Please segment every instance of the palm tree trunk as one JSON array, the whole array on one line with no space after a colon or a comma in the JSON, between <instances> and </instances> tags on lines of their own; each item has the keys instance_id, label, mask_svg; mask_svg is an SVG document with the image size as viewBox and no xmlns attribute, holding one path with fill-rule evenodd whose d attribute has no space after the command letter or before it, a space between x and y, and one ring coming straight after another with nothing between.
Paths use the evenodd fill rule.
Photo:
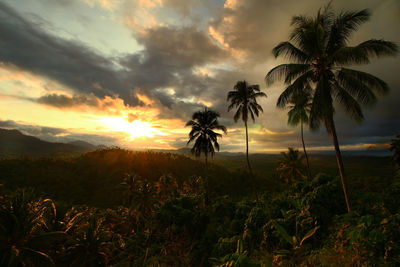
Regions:
<instances>
[{"instance_id":1,"label":"palm tree trunk","mask_svg":"<svg viewBox=\"0 0 400 267\"><path fill-rule=\"evenodd\" d=\"M308 175L310 181L312 178L311 172L310 170L309 161L305 146L303 134L303 123L301 119L301 137L303 149L306 159Z\"/></svg>"},{"instance_id":2,"label":"palm tree trunk","mask_svg":"<svg viewBox=\"0 0 400 267\"><path fill-rule=\"evenodd\" d=\"M252 188L253 186L253 192L254 192L257 203L258 203L258 195L256 189L254 178L254 174L253 174L249 159L249 155L248 136L248 130L247 121L245 121L246 137L246 157L247 163L249 170L251 178Z\"/></svg>"},{"instance_id":3,"label":"palm tree trunk","mask_svg":"<svg viewBox=\"0 0 400 267\"><path fill-rule=\"evenodd\" d=\"M330 124L330 129L335 149L337 162L341 178L341 181L345 198L348 213L349 212L351 211L347 192L345 180L345 174L343 162L340 150L336 132L335 125L333 119L333 117L331 117L329 122Z\"/></svg>"},{"instance_id":4,"label":"palm tree trunk","mask_svg":"<svg viewBox=\"0 0 400 267\"><path fill-rule=\"evenodd\" d=\"M205 203L208 207L209 203L209 191L208 174L208 155L209 154L205 153L205 174L206 172L205 177L205 191L206 189L205 196Z\"/></svg>"}]
</instances>

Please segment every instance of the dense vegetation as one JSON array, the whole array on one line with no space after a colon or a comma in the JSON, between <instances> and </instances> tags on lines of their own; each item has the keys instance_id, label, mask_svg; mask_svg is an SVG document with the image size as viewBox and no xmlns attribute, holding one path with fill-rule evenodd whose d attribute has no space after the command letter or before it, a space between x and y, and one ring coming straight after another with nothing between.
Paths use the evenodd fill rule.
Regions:
<instances>
[{"instance_id":1,"label":"dense vegetation","mask_svg":"<svg viewBox=\"0 0 400 267\"><path fill-rule=\"evenodd\" d=\"M319 173L311 180L306 178L286 184L275 170L273 176L263 176L255 163L256 180L260 201L255 203L246 171L229 171L215 164L209 164L210 204L205 203L204 162L169 153L135 152L115 148L87 153L79 157L56 159L6 159L0 161L2 188L0 211L1 250L0 255L1 266L45 266L54 264L61 266L196 266L222 265L234 261L239 266L268 266L272 264L289 266L308 265L336 266L373 265L396 266L400 261L400 213L398 195L400 191L400 184L389 158L371 158L369 167L360 168L360 161L353 159L359 170L349 183L354 208L351 213L346 213L339 177ZM312 166L322 166L326 163L335 163L334 157L317 158L311 157ZM375 169L386 170L379 181L371 170ZM273 156L270 165L274 171L279 165L279 159ZM351 157L346 160L351 165Z\"/></svg>"},{"instance_id":2,"label":"dense vegetation","mask_svg":"<svg viewBox=\"0 0 400 267\"><path fill-rule=\"evenodd\" d=\"M372 104L376 99L375 93L388 92L388 86L380 79L364 72L342 68L346 65L368 63L370 56L395 55L399 49L394 43L378 40L370 40L353 47L346 46L351 33L370 17L369 11L347 12L335 15L329 5L314 17L297 16L293 18L291 42L283 42L274 48L274 56L286 56L295 63L279 65L267 74L267 81L284 78L287 87L278 100L278 107L289 107L289 124L301 126L301 136L306 162L298 150L291 148L279 158L271 157L268 162L254 156L250 165L247 124L249 117L254 121L263 108L256 101L257 97L265 96L256 85L249 86L245 81L239 82L228 95L229 109L237 108L234 120L243 119L246 131L246 160L220 159L214 164L209 160L219 149L218 137L227 129L218 123L219 114L206 108L195 113L187 125L192 127L188 143L193 143L192 153L198 157L204 154L205 162L170 153L128 151L117 148L99 150L75 157L31 159L4 159L0 161L2 189L0 197L0 266L273 266L400 266L400 155L399 136L393 140L390 148L393 153L391 166L389 158L342 158L335 127L333 101L343 105L350 116L359 121L364 119L360 104ZM333 140L338 168L332 171L335 160L330 157L307 156L303 136L303 124L308 124L313 129L324 123ZM345 176L344 161L349 172ZM254 193L249 191L251 181Z\"/></svg>"}]
</instances>

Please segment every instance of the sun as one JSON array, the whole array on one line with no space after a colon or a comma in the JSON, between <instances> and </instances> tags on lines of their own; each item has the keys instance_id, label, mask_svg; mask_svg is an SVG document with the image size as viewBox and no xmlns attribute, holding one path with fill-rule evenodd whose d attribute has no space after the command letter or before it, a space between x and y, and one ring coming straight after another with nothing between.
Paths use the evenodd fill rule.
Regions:
<instances>
[{"instance_id":1,"label":"sun","mask_svg":"<svg viewBox=\"0 0 400 267\"><path fill-rule=\"evenodd\" d=\"M129 122L125 119L121 117L108 117L101 120L110 130L120 132L124 132L129 134L131 139L132 140L139 137L154 137L154 135L164 135L160 131L153 128L150 123L138 120L133 121Z\"/></svg>"}]
</instances>

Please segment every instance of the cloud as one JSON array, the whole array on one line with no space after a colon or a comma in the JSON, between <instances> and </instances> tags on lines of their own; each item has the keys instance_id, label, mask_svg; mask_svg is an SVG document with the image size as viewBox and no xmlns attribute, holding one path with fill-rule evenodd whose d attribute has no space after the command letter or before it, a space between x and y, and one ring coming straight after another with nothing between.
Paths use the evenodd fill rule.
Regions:
<instances>
[{"instance_id":1,"label":"cloud","mask_svg":"<svg viewBox=\"0 0 400 267\"><path fill-rule=\"evenodd\" d=\"M36 101L41 104L44 104L60 108L69 108L84 105L95 107L96 107L100 104L98 100L93 94L89 95L78 95L76 94L71 97L65 95L53 94L50 94L37 98Z\"/></svg>"},{"instance_id":2,"label":"cloud","mask_svg":"<svg viewBox=\"0 0 400 267\"><path fill-rule=\"evenodd\" d=\"M4 3L0 3L0 31L2 35L7 37L0 40L0 59L4 64L13 65L21 69L49 78L69 87L76 92L77 97L72 98L61 95L50 94L38 99L39 102L63 108L77 104L87 104L94 105L93 97L82 99L82 95L93 95L99 98L119 96L125 103L131 106L141 105L132 88L141 88L142 92L149 97L158 99L160 104L170 107L172 103L180 103L181 101L163 94L161 88L173 87L179 99L188 94L196 96L198 92L205 88L203 76L194 74L193 68L225 59L229 55L214 43L211 37L194 26L186 27L157 27L149 29L137 37L138 42L145 48L140 53L128 54L111 59L98 54L83 44L73 40L67 40L47 33L39 26L25 19Z\"/></svg>"},{"instance_id":3,"label":"cloud","mask_svg":"<svg viewBox=\"0 0 400 267\"><path fill-rule=\"evenodd\" d=\"M113 137L95 134L88 134L70 131L71 130L66 129L36 125L29 124L17 122L12 120L0 120L0 128L11 129L15 129L20 131L24 134L34 136L46 141L53 142L59 142L66 143L78 140L86 141L95 145L114 145L118 144L119 140Z\"/></svg>"},{"instance_id":4,"label":"cloud","mask_svg":"<svg viewBox=\"0 0 400 267\"><path fill-rule=\"evenodd\" d=\"M130 95L130 87L122 81L120 76L114 67L114 62L93 52L90 48L76 41L68 40L64 39L48 34L37 25L33 24L25 19L4 3L0 3L0 29L1 35L6 37L0 39L0 60L6 64L11 64L23 69L55 80L67 86L80 93L92 93L99 97L119 93L127 103L134 105L138 103L137 99Z\"/></svg>"}]
</instances>

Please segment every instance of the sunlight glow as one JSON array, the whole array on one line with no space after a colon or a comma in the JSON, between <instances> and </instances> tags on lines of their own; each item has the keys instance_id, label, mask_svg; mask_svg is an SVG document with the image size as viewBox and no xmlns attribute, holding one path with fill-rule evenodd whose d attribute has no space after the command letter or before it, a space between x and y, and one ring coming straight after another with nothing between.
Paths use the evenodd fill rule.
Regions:
<instances>
[{"instance_id":1,"label":"sunlight glow","mask_svg":"<svg viewBox=\"0 0 400 267\"><path fill-rule=\"evenodd\" d=\"M152 128L151 124L147 122L139 121L141 120L136 120L132 122L129 122L125 119L121 117L108 117L101 120L110 130L120 132L124 132L129 134L131 140L140 137L148 137L152 138L156 135L166 135L166 134L156 129Z\"/></svg>"}]
</instances>

